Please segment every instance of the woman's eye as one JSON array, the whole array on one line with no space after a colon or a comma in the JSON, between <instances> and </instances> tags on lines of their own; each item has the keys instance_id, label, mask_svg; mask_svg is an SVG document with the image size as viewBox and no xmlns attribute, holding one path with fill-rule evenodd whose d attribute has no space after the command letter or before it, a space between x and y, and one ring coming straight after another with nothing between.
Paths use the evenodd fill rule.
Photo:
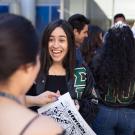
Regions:
<instances>
[{"instance_id":1,"label":"woman's eye","mask_svg":"<svg viewBox=\"0 0 135 135\"><path fill-rule=\"evenodd\" d=\"M66 41L63 39L58 40L61 42L62 42Z\"/></svg>"},{"instance_id":2,"label":"woman's eye","mask_svg":"<svg viewBox=\"0 0 135 135\"><path fill-rule=\"evenodd\" d=\"M49 42L52 42L54 40L51 38L50 37Z\"/></svg>"}]
</instances>

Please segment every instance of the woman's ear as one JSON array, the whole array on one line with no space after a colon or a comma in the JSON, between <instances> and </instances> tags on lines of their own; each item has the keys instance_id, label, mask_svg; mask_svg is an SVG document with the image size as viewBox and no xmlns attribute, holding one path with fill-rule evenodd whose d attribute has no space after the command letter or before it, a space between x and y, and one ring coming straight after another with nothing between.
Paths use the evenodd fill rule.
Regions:
<instances>
[{"instance_id":1,"label":"woman's ear","mask_svg":"<svg viewBox=\"0 0 135 135\"><path fill-rule=\"evenodd\" d=\"M31 71L34 65L31 63L28 64L25 64L20 67L20 69L27 73L29 72L30 69Z\"/></svg>"},{"instance_id":2,"label":"woman's ear","mask_svg":"<svg viewBox=\"0 0 135 135\"><path fill-rule=\"evenodd\" d=\"M37 66L39 66L39 70L40 68L40 56L38 55L37 54L36 61L35 63L28 63L21 66L20 69L24 70L26 73L30 71L28 70L32 70Z\"/></svg>"},{"instance_id":3,"label":"woman's ear","mask_svg":"<svg viewBox=\"0 0 135 135\"><path fill-rule=\"evenodd\" d=\"M76 35L77 31L78 32L76 28L73 30L74 35Z\"/></svg>"}]
</instances>

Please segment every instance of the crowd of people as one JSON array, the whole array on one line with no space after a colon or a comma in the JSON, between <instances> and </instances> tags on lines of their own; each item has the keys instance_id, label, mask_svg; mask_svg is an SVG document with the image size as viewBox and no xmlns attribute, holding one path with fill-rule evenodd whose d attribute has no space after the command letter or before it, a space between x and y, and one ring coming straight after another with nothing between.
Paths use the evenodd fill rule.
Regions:
<instances>
[{"instance_id":1,"label":"crowd of people","mask_svg":"<svg viewBox=\"0 0 135 135\"><path fill-rule=\"evenodd\" d=\"M0 134L5 135L16 135L63 135L67 132L56 122L48 116L39 116L36 111L39 107L55 101L62 95L69 92L76 105L79 106L78 110L84 119L97 135L134 135L135 131L135 52L134 28L131 28L127 23L125 16L122 14L118 14L114 16L114 23L110 29L105 33L99 26L90 24L90 22L88 18L81 14L74 14L67 20L60 19L52 22L47 25L44 30L40 42L36 33L36 31L30 21L21 16L8 13L0 15L0 57L1 61L0 68L0 120L2 124L0 127Z\"/></svg>"}]
</instances>

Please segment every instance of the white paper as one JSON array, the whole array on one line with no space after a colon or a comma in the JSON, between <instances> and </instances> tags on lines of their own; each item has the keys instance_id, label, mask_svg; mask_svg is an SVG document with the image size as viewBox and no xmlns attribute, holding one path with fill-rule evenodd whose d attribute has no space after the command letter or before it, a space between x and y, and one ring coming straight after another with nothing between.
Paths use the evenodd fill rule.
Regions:
<instances>
[{"instance_id":1,"label":"white paper","mask_svg":"<svg viewBox=\"0 0 135 135\"><path fill-rule=\"evenodd\" d=\"M38 113L42 115L45 115L50 116L62 126L66 131L66 135L97 135L94 132L90 127L85 121L80 114L75 106L73 101L69 93L67 93L59 97L58 101L57 101L53 103L48 104L38 109Z\"/></svg>"}]
</instances>

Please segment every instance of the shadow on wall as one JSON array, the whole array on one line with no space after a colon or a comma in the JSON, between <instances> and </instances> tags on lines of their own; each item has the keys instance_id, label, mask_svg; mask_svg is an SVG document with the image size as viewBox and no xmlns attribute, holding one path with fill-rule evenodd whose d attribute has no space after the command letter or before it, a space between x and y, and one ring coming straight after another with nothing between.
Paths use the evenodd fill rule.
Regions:
<instances>
[{"instance_id":1,"label":"shadow on wall","mask_svg":"<svg viewBox=\"0 0 135 135\"><path fill-rule=\"evenodd\" d=\"M105 31L110 27L111 23L111 22L107 17L103 11L102 9L101 11L101 9L97 4L95 1L91 0L90 0L88 1L87 2L87 17L90 18L91 24L98 25L99 26Z\"/></svg>"}]
</instances>

